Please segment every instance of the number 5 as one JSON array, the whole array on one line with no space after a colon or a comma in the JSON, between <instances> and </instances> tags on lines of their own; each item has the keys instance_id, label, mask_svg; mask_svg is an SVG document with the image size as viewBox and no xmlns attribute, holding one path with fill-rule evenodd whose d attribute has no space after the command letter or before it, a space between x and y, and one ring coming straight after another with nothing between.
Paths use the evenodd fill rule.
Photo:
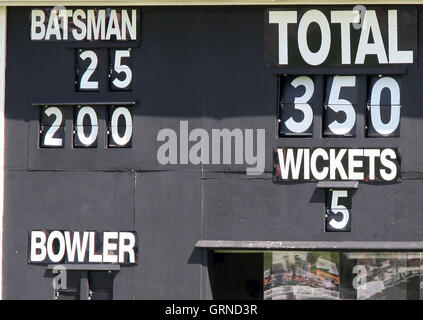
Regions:
<instances>
[{"instance_id":1,"label":"number 5","mask_svg":"<svg viewBox=\"0 0 423 320\"><path fill-rule=\"evenodd\" d=\"M343 112L346 116L345 120L341 123L335 120L328 125L329 130L336 135L344 135L350 132L353 128L355 124L356 120L356 116L354 108L350 101L343 99L339 99L340 92L342 87L355 87L356 80L356 76L334 76L328 103L328 107L335 112Z\"/></svg>"},{"instance_id":2,"label":"number 5","mask_svg":"<svg viewBox=\"0 0 423 320\"><path fill-rule=\"evenodd\" d=\"M350 217L350 215L348 209L344 206L339 204L338 202L339 198L348 198L348 194L347 190L333 190L332 193L332 198L330 210L334 213L336 214L340 213L344 216L343 217L341 221L337 221L333 218L329 221L329 225L333 228L339 230L344 229L348 224Z\"/></svg>"},{"instance_id":3,"label":"number 5","mask_svg":"<svg viewBox=\"0 0 423 320\"><path fill-rule=\"evenodd\" d=\"M122 80L120 80L116 77L112 82L113 85L120 89L124 89L128 87L130 85L132 78L132 72L129 66L122 64L122 58L129 58L131 53L130 50L116 50L115 52L114 69L115 70L117 74L124 73L126 77Z\"/></svg>"}]
</instances>

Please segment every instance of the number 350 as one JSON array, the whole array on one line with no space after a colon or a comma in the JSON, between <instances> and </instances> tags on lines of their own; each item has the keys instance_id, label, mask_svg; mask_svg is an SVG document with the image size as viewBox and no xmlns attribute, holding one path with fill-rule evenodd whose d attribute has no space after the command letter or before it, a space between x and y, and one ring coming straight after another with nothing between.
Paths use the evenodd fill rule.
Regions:
<instances>
[{"instance_id":1,"label":"number 350","mask_svg":"<svg viewBox=\"0 0 423 320\"><path fill-rule=\"evenodd\" d=\"M357 80L356 76L333 76L327 82L328 89L325 98L325 105L323 117L323 130L324 136L354 136L358 99ZM368 99L366 133L367 137L388 136L398 136L399 132L401 107L400 102L400 87L397 80L388 76L377 78L371 78L370 85L370 91ZM315 84L312 78L308 76L298 76L284 85L284 92L280 122L280 136L312 136L313 106L317 104L316 100ZM382 92L389 93L383 95Z\"/></svg>"}]
</instances>

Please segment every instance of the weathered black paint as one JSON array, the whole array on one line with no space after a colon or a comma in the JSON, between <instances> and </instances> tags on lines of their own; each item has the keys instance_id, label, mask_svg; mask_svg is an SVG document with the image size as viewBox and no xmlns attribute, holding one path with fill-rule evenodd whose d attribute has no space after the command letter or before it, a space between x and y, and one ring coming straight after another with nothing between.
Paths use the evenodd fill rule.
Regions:
<instances>
[{"instance_id":1,"label":"weathered black paint","mask_svg":"<svg viewBox=\"0 0 423 320\"><path fill-rule=\"evenodd\" d=\"M29 37L29 8L8 8L6 103L6 150L4 252L4 294L6 299L52 299L51 274L42 266L28 265L26 259L28 230L45 229L106 230L134 230L139 232L139 264L134 267L122 267L113 280L113 298L118 299L188 299L211 298L207 267L207 253L193 247L198 240L270 241L352 241L420 241L423 236L423 220L419 211L423 204L423 152L421 147L423 110L420 106L423 96L421 88L422 41L419 46L415 65L408 67L346 68L343 74L402 74L402 111L400 138L365 138L363 107L358 109L355 138L321 138L322 111L315 112L312 138L277 139L278 84L276 71L266 67L264 56L264 7L144 7L142 11L141 41L133 49L133 86L130 92L108 91L107 68L99 68L100 92L75 93L75 49L83 45L58 41L30 42ZM403 180L399 183L381 185L361 184L351 200L354 213L352 231L347 233L324 233L325 190L316 188L316 182L279 185L272 182L273 148L281 145L289 147L355 147L400 148ZM160 129L171 128L178 132L179 120L189 120L189 128L266 128L266 172L258 176L246 176L244 165L159 165L156 156L158 147L157 134ZM131 148L104 148L107 136L99 134L98 148L72 148L68 142L72 141L73 107L66 105L66 146L62 149L38 149L40 107L32 104L46 102L107 101L136 101L133 111L134 129ZM280 73L321 75L332 71L322 68L286 68ZM99 120L99 132L105 133L106 117ZM358 96L358 104L365 106L366 95ZM423 34L423 24L418 23L418 35ZM84 43L87 49L98 44ZM423 9L420 5L417 9L420 18Z\"/></svg>"}]
</instances>

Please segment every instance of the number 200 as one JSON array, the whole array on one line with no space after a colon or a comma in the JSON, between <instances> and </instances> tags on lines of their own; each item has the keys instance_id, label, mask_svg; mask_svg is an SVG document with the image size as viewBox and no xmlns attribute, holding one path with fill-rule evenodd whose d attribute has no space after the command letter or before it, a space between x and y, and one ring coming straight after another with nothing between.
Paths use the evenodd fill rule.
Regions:
<instances>
[{"instance_id":1,"label":"number 200","mask_svg":"<svg viewBox=\"0 0 423 320\"><path fill-rule=\"evenodd\" d=\"M63 109L57 106L48 106L42 108L41 114L40 145L41 148L64 148L65 127L64 122ZM98 129L98 118L96 110L90 106L82 106L75 108L74 139L74 147L90 148L97 147ZM109 107L108 132L109 137L108 142L108 147L130 147L132 139L132 115L128 107L118 106L120 107Z\"/></svg>"}]
</instances>

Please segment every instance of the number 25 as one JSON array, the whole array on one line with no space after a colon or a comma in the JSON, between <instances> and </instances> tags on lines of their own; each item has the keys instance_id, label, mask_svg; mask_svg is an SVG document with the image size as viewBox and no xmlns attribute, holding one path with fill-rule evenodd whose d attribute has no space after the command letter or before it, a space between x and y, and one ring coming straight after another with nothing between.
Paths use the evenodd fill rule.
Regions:
<instances>
[{"instance_id":1,"label":"number 25","mask_svg":"<svg viewBox=\"0 0 423 320\"><path fill-rule=\"evenodd\" d=\"M128 90L130 87L132 79L132 71L128 65L122 63L122 58L131 58L131 52L128 48L127 50L114 50L114 62L113 67L110 71L110 86L112 90ZM79 53L79 57L82 61L89 60L88 66L85 70L81 70L82 72L80 79L77 84L77 89L85 91L85 90L96 91L99 89L99 83L98 79L92 79L96 70L97 70L99 60L96 52L92 50L85 50Z\"/></svg>"}]
</instances>

